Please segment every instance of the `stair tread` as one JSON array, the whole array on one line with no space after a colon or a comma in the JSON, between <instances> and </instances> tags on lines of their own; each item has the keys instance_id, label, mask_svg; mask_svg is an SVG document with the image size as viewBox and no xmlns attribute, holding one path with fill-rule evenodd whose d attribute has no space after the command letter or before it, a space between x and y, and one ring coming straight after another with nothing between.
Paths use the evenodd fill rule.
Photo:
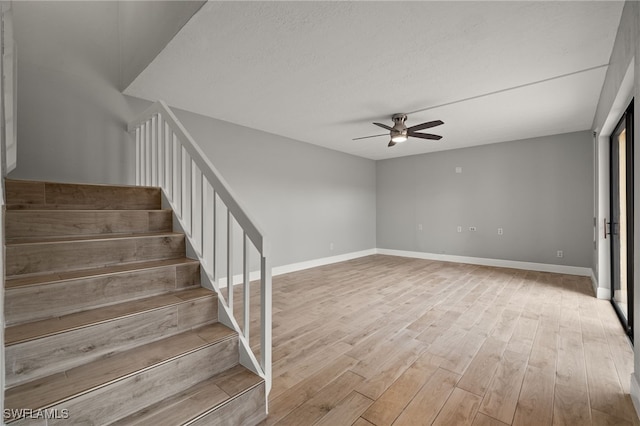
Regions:
<instances>
[{"instance_id":1,"label":"stair tread","mask_svg":"<svg viewBox=\"0 0 640 426\"><path fill-rule=\"evenodd\" d=\"M160 424L182 424L210 411L221 404L263 382L262 378L240 365L238 365L219 374L201 382L192 387L156 403L113 424L112 426L134 425L139 426L154 426Z\"/></svg>"},{"instance_id":2,"label":"stair tread","mask_svg":"<svg viewBox=\"0 0 640 426\"><path fill-rule=\"evenodd\" d=\"M35 244L60 243L64 243L78 241L91 241L114 240L130 238L135 238L156 237L165 235L168 236L182 236L182 233L169 231L161 231L157 232L134 233L112 234L79 235L59 237L61 236L25 238L24 237L18 238L6 239L6 245L11 246Z\"/></svg>"},{"instance_id":3,"label":"stair tread","mask_svg":"<svg viewBox=\"0 0 640 426\"><path fill-rule=\"evenodd\" d=\"M5 329L5 345L8 346L76 329L159 308L184 303L197 298L215 296L213 291L200 287L201 288L190 289L169 293L84 311L65 315L58 317L10 326Z\"/></svg>"},{"instance_id":4,"label":"stair tread","mask_svg":"<svg viewBox=\"0 0 640 426\"><path fill-rule=\"evenodd\" d=\"M236 335L234 331L219 323L207 325L129 350L58 373L7 389L5 393L5 408L17 408L38 409L47 408L94 389L131 375L135 373L163 363L180 356L230 338Z\"/></svg>"},{"instance_id":5,"label":"stair tread","mask_svg":"<svg viewBox=\"0 0 640 426\"><path fill-rule=\"evenodd\" d=\"M136 262L101 267L89 269L75 270L60 272L37 274L26 276L20 276L8 277L5 283L6 290L32 285L39 285L66 280L88 278L103 275L127 272L144 269L149 269L177 265L193 263L198 263L197 259L183 258L167 259L150 261Z\"/></svg>"},{"instance_id":6,"label":"stair tread","mask_svg":"<svg viewBox=\"0 0 640 426\"><path fill-rule=\"evenodd\" d=\"M154 212L171 211L173 210L168 208L154 209L145 208L127 209L94 209L86 207L83 209L60 209L54 210L46 208L40 209L34 208L30 208L27 210L13 210L7 213L10 214L35 214L39 213L46 214L56 214L58 213L63 214L88 213L88 212L101 214L102 213L109 213L120 212L124 213L147 212Z\"/></svg>"}]
</instances>

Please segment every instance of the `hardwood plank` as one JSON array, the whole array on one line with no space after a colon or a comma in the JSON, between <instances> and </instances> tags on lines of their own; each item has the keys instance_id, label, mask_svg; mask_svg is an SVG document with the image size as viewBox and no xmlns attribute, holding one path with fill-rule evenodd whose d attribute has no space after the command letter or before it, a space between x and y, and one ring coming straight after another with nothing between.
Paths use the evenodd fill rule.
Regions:
<instances>
[{"instance_id":1,"label":"hardwood plank","mask_svg":"<svg viewBox=\"0 0 640 426\"><path fill-rule=\"evenodd\" d=\"M6 240L17 238L31 238L55 236L143 233L152 232L170 232L172 227L170 210L160 210L154 211L138 210L41 210L29 209L31 210L7 210L5 220ZM153 217L153 223L149 220Z\"/></svg>"},{"instance_id":2,"label":"hardwood plank","mask_svg":"<svg viewBox=\"0 0 640 426\"><path fill-rule=\"evenodd\" d=\"M184 234L151 234L122 237L114 236L109 238L91 239L84 239L80 238L36 243L8 243L6 247L6 270L7 276L52 272L59 272L73 269L94 268L130 262L178 258L184 257L185 249Z\"/></svg>"},{"instance_id":3,"label":"hardwood plank","mask_svg":"<svg viewBox=\"0 0 640 426\"><path fill-rule=\"evenodd\" d=\"M516 408L518 398L524 377L527 360L527 356L517 352L505 350L502 361L498 366L485 394L479 411L505 423L511 424Z\"/></svg>"},{"instance_id":4,"label":"hardwood plank","mask_svg":"<svg viewBox=\"0 0 640 426\"><path fill-rule=\"evenodd\" d=\"M65 372L50 376L8 389L5 393L5 408L36 408L52 406L58 401L66 401L70 395L84 392L95 387L127 376L139 370L145 369L158 363L178 357L183 354L214 344L198 336L198 331L194 330L176 335L163 340L151 343L120 354L79 366ZM237 352L237 337L233 331L220 324L214 324L202 328L214 330L218 337L215 342L224 342L230 348L234 348ZM238 361L236 356L234 364ZM213 363L203 362L208 365Z\"/></svg>"},{"instance_id":5,"label":"hardwood plank","mask_svg":"<svg viewBox=\"0 0 640 426\"><path fill-rule=\"evenodd\" d=\"M391 425L431 376L435 373L443 359L429 353L424 353L384 392L362 416L365 419L378 426L384 426Z\"/></svg>"},{"instance_id":6,"label":"hardwood plank","mask_svg":"<svg viewBox=\"0 0 640 426\"><path fill-rule=\"evenodd\" d=\"M629 420L635 415L631 410L625 400L625 395L616 373L615 367L611 358L608 346L596 343L584 342L584 347L587 370L587 377L589 385L589 393L591 408Z\"/></svg>"},{"instance_id":7,"label":"hardwood plank","mask_svg":"<svg viewBox=\"0 0 640 426\"><path fill-rule=\"evenodd\" d=\"M477 413L477 414L472 425L475 426L507 426L507 424L481 413Z\"/></svg>"},{"instance_id":8,"label":"hardwood plank","mask_svg":"<svg viewBox=\"0 0 640 426\"><path fill-rule=\"evenodd\" d=\"M148 215L148 232L164 232L169 231L173 229L173 219L171 210L151 210L147 211Z\"/></svg>"},{"instance_id":9,"label":"hardwood plank","mask_svg":"<svg viewBox=\"0 0 640 426\"><path fill-rule=\"evenodd\" d=\"M357 389L358 392L367 397L375 400L381 396L409 366L413 364L419 356L425 349L418 341L410 340L405 344L397 347L397 350L387 352L388 359L380 364L374 373L370 374L367 379ZM351 370L357 373L357 370L360 365L360 363Z\"/></svg>"},{"instance_id":10,"label":"hardwood plank","mask_svg":"<svg viewBox=\"0 0 640 426\"><path fill-rule=\"evenodd\" d=\"M482 399L481 397L456 387L453 392L432 424L433 426L466 425L471 425L474 420Z\"/></svg>"},{"instance_id":11,"label":"hardwood plank","mask_svg":"<svg viewBox=\"0 0 640 426\"><path fill-rule=\"evenodd\" d=\"M553 424L567 426L591 423L590 405L582 338L580 328L576 331L566 327L561 327L558 336L558 349L556 371L556 377L554 397L554 407Z\"/></svg>"},{"instance_id":12,"label":"hardwood plank","mask_svg":"<svg viewBox=\"0 0 640 426\"><path fill-rule=\"evenodd\" d=\"M540 325L537 329L528 363L530 366L535 367L546 372L555 372L556 368L557 352L558 336L557 329L547 327Z\"/></svg>"},{"instance_id":13,"label":"hardwood plank","mask_svg":"<svg viewBox=\"0 0 640 426\"><path fill-rule=\"evenodd\" d=\"M438 368L403 411L393 424L395 426L406 426L431 425L434 420L453 391L456 383L460 376L445 370Z\"/></svg>"},{"instance_id":14,"label":"hardwood plank","mask_svg":"<svg viewBox=\"0 0 640 426\"><path fill-rule=\"evenodd\" d=\"M229 395L216 386L212 379L211 379L199 383L188 389L145 408L112 424L111 426L154 426L160 424L172 424L177 425L182 424L186 421L206 412L211 408L224 402L229 398Z\"/></svg>"},{"instance_id":15,"label":"hardwood plank","mask_svg":"<svg viewBox=\"0 0 640 426\"><path fill-rule=\"evenodd\" d=\"M222 344L206 346L196 351L190 352L177 359L158 365L129 377L124 378L53 407L58 408L65 407L74 415L74 422L81 424L108 424L124 416L132 414L160 399L164 399L195 385L204 378L210 377L221 372L237 363L238 355L236 342L230 340ZM66 421L48 421L52 425L64 425ZM198 370L198 374L193 374L194 370ZM216 362L210 361L216 358Z\"/></svg>"},{"instance_id":16,"label":"hardwood plank","mask_svg":"<svg viewBox=\"0 0 640 426\"><path fill-rule=\"evenodd\" d=\"M361 358L359 363L350 370L367 379L379 374L380 366L390 359L394 359L405 349L417 348L419 346L404 329L394 335L387 341L382 342L376 349L371 351L367 356Z\"/></svg>"},{"instance_id":17,"label":"hardwood plank","mask_svg":"<svg viewBox=\"0 0 640 426\"><path fill-rule=\"evenodd\" d=\"M528 356L530 354L538 325L538 320L527 317L524 314L519 317L512 335L507 345L506 350L520 353Z\"/></svg>"},{"instance_id":18,"label":"hardwood plank","mask_svg":"<svg viewBox=\"0 0 640 426\"><path fill-rule=\"evenodd\" d=\"M191 387L156 403L112 424L112 426L153 426L161 424L174 425L179 425L201 417L200 422L213 417L219 419L229 416L228 409L220 409L225 404L231 403L230 399L246 392L250 392L263 383L261 379L241 366L236 366L228 370L202 381ZM223 388L222 383L230 384L230 379L240 379L238 383L232 385L233 390ZM234 425L236 421L242 423L240 417L228 418ZM232 403L235 410L242 412L242 408L236 403ZM264 391L261 392L263 401L260 405L264 406Z\"/></svg>"},{"instance_id":19,"label":"hardwood plank","mask_svg":"<svg viewBox=\"0 0 640 426\"><path fill-rule=\"evenodd\" d=\"M7 366L6 379L7 387L66 370L85 363L99 359L118 351L122 351L178 332L178 317L175 306L164 309L155 310L133 317L126 317L122 319L79 329L59 335L54 335L6 347L5 357Z\"/></svg>"},{"instance_id":20,"label":"hardwood plank","mask_svg":"<svg viewBox=\"0 0 640 426\"><path fill-rule=\"evenodd\" d=\"M351 425L354 426L376 426L374 425L361 417L360 417Z\"/></svg>"},{"instance_id":21,"label":"hardwood plank","mask_svg":"<svg viewBox=\"0 0 640 426\"><path fill-rule=\"evenodd\" d=\"M553 417L554 387L555 381L555 371L545 370L529 365L525 373L523 384L518 401L517 407L512 424L526 426L526 425L535 426L551 425Z\"/></svg>"},{"instance_id":22,"label":"hardwood plank","mask_svg":"<svg viewBox=\"0 0 640 426\"><path fill-rule=\"evenodd\" d=\"M280 425L291 425L296 426L304 424L313 424L331 410L344 398L355 389L356 386L363 381L363 378L349 371L346 371L311 398L295 409L278 423Z\"/></svg>"},{"instance_id":23,"label":"hardwood plank","mask_svg":"<svg viewBox=\"0 0 640 426\"><path fill-rule=\"evenodd\" d=\"M325 346L323 352L315 352L311 355L297 360L285 371L278 375L274 374L277 379L272 386L271 395L276 397L289 388L300 382L310 373L317 371L328 364L333 359L347 353L351 346L342 342L337 342L329 346Z\"/></svg>"},{"instance_id":24,"label":"hardwood plank","mask_svg":"<svg viewBox=\"0 0 640 426\"><path fill-rule=\"evenodd\" d=\"M198 283L195 272L199 270L197 263L189 265L181 265L179 270L175 265L150 269L138 270L48 282L44 282L39 285L23 286L8 289L5 294L5 317L7 326L45 319L109 305L121 302L134 300L192 287Z\"/></svg>"},{"instance_id":25,"label":"hardwood plank","mask_svg":"<svg viewBox=\"0 0 640 426\"><path fill-rule=\"evenodd\" d=\"M177 266L181 265L194 268L199 272L199 263L195 260L183 257L172 259L164 259L148 261L136 262L92 268L70 271L64 271L52 273L34 274L36 275L9 277L4 284L7 289L35 285L45 284L65 280L85 278L89 278L116 273L138 271L168 266Z\"/></svg>"},{"instance_id":26,"label":"hardwood plank","mask_svg":"<svg viewBox=\"0 0 640 426\"><path fill-rule=\"evenodd\" d=\"M318 421L314 424L317 426L333 426L337 424L350 424L356 421L360 416L374 401L355 391L353 391Z\"/></svg>"},{"instance_id":27,"label":"hardwood plank","mask_svg":"<svg viewBox=\"0 0 640 426\"><path fill-rule=\"evenodd\" d=\"M135 186L122 186L78 184L52 183L48 182L45 185L45 203L49 205L83 205L93 209L159 209L161 205L161 193L159 189L155 188Z\"/></svg>"},{"instance_id":28,"label":"hardwood plank","mask_svg":"<svg viewBox=\"0 0 640 426\"><path fill-rule=\"evenodd\" d=\"M266 416L266 410L265 403L266 399L265 392L265 385L261 384L254 387L250 390L229 401L207 415L202 417L191 424L193 426L209 426L213 424L230 425L248 425L259 424Z\"/></svg>"},{"instance_id":29,"label":"hardwood plank","mask_svg":"<svg viewBox=\"0 0 640 426\"><path fill-rule=\"evenodd\" d=\"M324 367L297 384L275 397L270 396L269 415L267 419L267 425L272 425L299 406L303 404L310 396L315 394L345 372L358 361L345 355L341 355Z\"/></svg>"},{"instance_id":30,"label":"hardwood plank","mask_svg":"<svg viewBox=\"0 0 640 426\"><path fill-rule=\"evenodd\" d=\"M165 294L90 310L71 314L52 319L37 321L8 327L5 331L5 344L8 346L52 335L70 331L115 319L166 307L192 303L184 300L184 295L188 294L195 298L202 298L202 303L209 304L217 309L216 295L212 291L202 288L196 288L170 294ZM185 318L188 322L189 317Z\"/></svg>"},{"instance_id":31,"label":"hardwood plank","mask_svg":"<svg viewBox=\"0 0 640 426\"><path fill-rule=\"evenodd\" d=\"M43 182L28 181L24 181L9 179L5 179L5 197L7 205L40 204L44 204L45 200L45 186Z\"/></svg>"},{"instance_id":32,"label":"hardwood plank","mask_svg":"<svg viewBox=\"0 0 640 426\"><path fill-rule=\"evenodd\" d=\"M488 337L479 350L462 376L461 380L458 382L457 387L463 389L480 396L484 395L496 370L502 359L502 355L506 347L506 342L492 337Z\"/></svg>"},{"instance_id":33,"label":"hardwood plank","mask_svg":"<svg viewBox=\"0 0 640 426\"><path fill-rule=\"evenodd\" d=\"M473 329L464 335L463 339L454 347L450 348L448 352L442 355L445 361L441 364L441 367L458 374L463 374L467 369L480 349L483 345L487 338L483 331Z\"/></svg>"},{"instance_id":34,"label":"hardwood plank","mask_svg":"<svg viewBox=\"0 0 640 426\"><path fill-rule=\"evenodd\" d=\"M631 422L602 412L598 410L592 409L591 412L591 416L593 420L593 426L631 426L632 424Z\"/></svg>"},{"instance_id":35,"label":"hardwood plank","mask_svg":"<svg viewBox=\"0 0 640 426\"><path fill-rule=\"evenodd\" d=\"M498 322L490 334L490 336L496 339L506 342L510 340L513 333L517 324L517 321L520 315L519 312L509 309L505 309L501 314Z\"/></svg>"}]
</instances>

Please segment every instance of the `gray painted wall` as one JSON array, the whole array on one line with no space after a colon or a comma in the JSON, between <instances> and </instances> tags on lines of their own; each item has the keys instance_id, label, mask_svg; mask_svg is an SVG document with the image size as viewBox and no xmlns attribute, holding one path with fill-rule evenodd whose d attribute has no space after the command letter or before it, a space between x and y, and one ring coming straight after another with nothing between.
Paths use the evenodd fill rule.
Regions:
<instances>
[{"instance_id":1,"label":"gray painted wall","mask_svg":"<svg viewBox=\"0 0 640 426\"><path fill-rule=\"evenodd\" d=\"M376 224L376 167L374 161L338 152L184 111L175 110L176 114L215 166L228 182L243 204L270 238L273 266L278 266L375 248Z\"/></svg>"},{"instance_id":2,"label":"gray painted wall","mask_svg":"<svg viewBox=\"0 0 640 426\"><path fill-rule=\"evenodd\" d=\"M125 84L151 60L149 52L158 52L202 2L62 2L13 2L15 37L18 48L18 167L9 177L78 182L109 183L132 183L134 178L133 146L124 130L134 111L119 90L121 85Z\"/></svg>"},{"instance_id":3,"label":"gray painted wall","mask_svg":"<svg viewBox=\"0 0 640 426\"><path fill-rule=\"evenodd\" d=\"M15 37L18 49L18 166L8 177L63 181L117 183L131 183L133 176L132 148L128 137L123 131L125 123L131 112L125 99L117 89L119 78L118 25L118 5L114 2L13 2Z\"/></svg>"},{"instance_id":4,"label":"gray painted wall","mask_svg":"<svg viewBox=\"0 0 640 426\"><path fill-rule=\"evenodd\" d=\"M121 54L120 88L124 90L148 65L177 33L202 6L206 1L202 0L196 1L118 1L118 17L120 38L119 43Z\"/></svg>"},{"instance_id":5,"label":"gray painted wall","mask_svg":"<svg viewBox=\"0 0 640 426\"><path fill-rule=\"evenodd\" d=\"M379 248L584 267L590 267L592 258L593 157L591 133L587 131L386 160L377 161L377 244ZM564 258L556 258L556 250L563 250ZM503 236L496 233L499 227L503 228ZM462 173L456 173L456 167L462 167ZM457 226L462 226L462 233L457 233ZM477 231L469 230L474 225Z\"/></svg>"}]
</instances>

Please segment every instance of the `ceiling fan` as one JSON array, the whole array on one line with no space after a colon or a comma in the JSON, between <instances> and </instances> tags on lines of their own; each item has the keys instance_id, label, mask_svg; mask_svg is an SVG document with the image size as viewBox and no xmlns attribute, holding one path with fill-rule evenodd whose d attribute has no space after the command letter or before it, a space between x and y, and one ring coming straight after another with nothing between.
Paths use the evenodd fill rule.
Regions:
<instances>
[{"instance_id":1,"label":"ceiling fan","mask_svg":"<svg viewBox=\"0 0 640 426\"><path fill-rule=\"evenodd\" d=\"M433 140L440 140L443 136L425 133L416 133L418 131L444 124L442 120L437 120L423 123L409 127L404 124L408 116L403 113L392 114L393 128L384 124L375 122L373 124L388 130L391 139L387 147L391 147L399 143L405 142L410 137ZM377 135L355 138L352 140L357 140L388 135L386 134Z\"/></svg>"}]
</instances>

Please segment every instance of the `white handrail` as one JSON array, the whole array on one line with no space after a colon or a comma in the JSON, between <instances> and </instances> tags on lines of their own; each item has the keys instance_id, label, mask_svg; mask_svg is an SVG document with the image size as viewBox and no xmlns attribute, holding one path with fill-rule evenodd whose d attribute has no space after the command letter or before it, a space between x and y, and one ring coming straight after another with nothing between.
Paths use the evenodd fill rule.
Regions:
<instances>
[{"instance_id":1,"label":"white handrail","mask_svg":"<svg viewBox=\"0 0 640 426\"><path fill-rule=\"evenodd\" d=\"M267 395L271 387L271 272L268 249L264 234L241 206L230 187L163 100L157 101L128 125L128 132L135 132L136 154L136 185L160 186L174 211L201 264L203 272L218 293L226 324L236 329L240 335L241 353L241 363L265 378ZM250 290L249 280L250 244L255 248L260 258L260 360L259 363L249 346L250 314L249 310ZM233 222L238 224L242 231L243 249L242 263L243 323L241 328L233 316ZM227 300L221 292L218 266L224 256L217 250L219 237L226 237L226 270ZM227 228L226 233L217 231L217 198L226 206Z\"/></svg>"}]
</instances>

